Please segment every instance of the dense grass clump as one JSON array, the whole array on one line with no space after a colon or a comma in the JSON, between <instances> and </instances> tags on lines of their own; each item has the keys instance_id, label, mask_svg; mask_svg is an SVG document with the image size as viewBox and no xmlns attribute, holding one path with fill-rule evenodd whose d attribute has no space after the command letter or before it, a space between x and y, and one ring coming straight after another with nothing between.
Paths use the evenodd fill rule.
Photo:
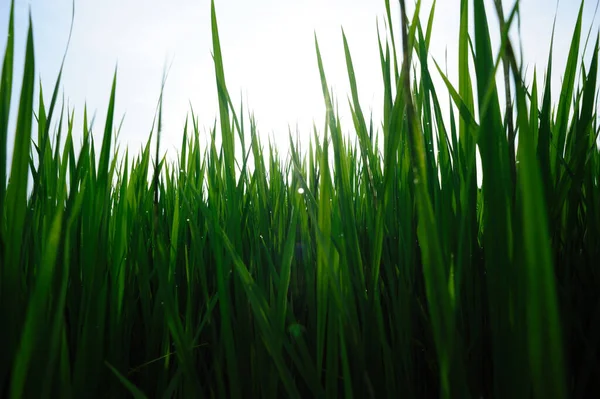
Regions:
<instances>
[{"instance_id":1,"label":"dense grass clump","mask_svg":"<svg viewBox=\"0 0 600 399\"><path fill-rule=\"evenodd\" d=\"M459 77L456 83L428 59L434 8L424 26L418 18L402 18L401 35L379 43L384 89L383 122L378 135L361 110L349 46L344 37L355 137L343 137L315 39L328 123L301 152L292 138L289 161L282 161L274 147L261 145L254 120L233 106L227 91L214 5L212 9L213 53L220 111L208 148L201 145L198 120L193 114L186 125L180 156L174 164L159 158L161 117L138 156L113 144L116 75L112 88L102 143L95 144L86 115L81 132L73 124L73 112L57 105L60 74L48 107L40 94L39 109L34 110L34 56L31 26L29 30L11 166L7 164L7 131L13 81L14 23L11 13L0 86L0 396L10 398L230 397L463 398L600 398L600 272L600 153L596 144L599 130L597 108L598 40L588 66L580 55L585 44L579 12L560 94L550 91L552 55L542 81L537 73L528 85L506 33L519 12L517 7L506 14L496 2L503 37L500 55L493 55L484 0L460 0ZM476 150L481 154L483 185L477 187ZM432 75L441 75L447 86L434 88ZM450 96L452 107L442 111L440 96ZM508 101L501 101L497 84L504 85ZM387 27L393 26L387 0Z\"/></svg>"}]
</instances>

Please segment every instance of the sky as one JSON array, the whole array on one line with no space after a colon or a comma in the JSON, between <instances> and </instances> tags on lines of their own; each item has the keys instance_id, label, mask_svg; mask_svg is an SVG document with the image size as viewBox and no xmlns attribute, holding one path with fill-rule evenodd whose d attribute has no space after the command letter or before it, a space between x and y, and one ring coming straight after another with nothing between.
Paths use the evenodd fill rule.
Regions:
<instances>
[{"instance_id":1,"label":"sky","mask_svg":"<svg viewBox=\"0 0 600 399\"><path fill-rule=\"evenodd\" d=\"M164 93L163 147L172 160L180 150L184 121L192 108L198 117L201 132L207 136L218 114L210 25L210 0L76 0L73 33L64 68L62 90L70 107L75 109L75 131L80 135L85 103L90 114L96 113L94 136L101 139L113 74L117 68L116 120L124 119L118 143L136 153L146 142L152 126L165 66L171 65ZM382 99L382 83L377 41L377 23L383 29L385 9L383 0L215 0L227 85L235 104L244 101L244 107L254 113L263 142L270 138L284 152L288 150L288 127L298 131L301 140L306 140L311 134L313 123L321 130L325 110L315 53L314 34L318 38L328 80L339 103L342 128L350 132L352 125L347 104L349 87L344 55L341 28L345 31L353 58L363 110L377 121L381 119ZM15 0L16 31L15 36L15 89L13 95L13 123L22 77L22 69L29 12L33 22L36 63L36 76L43 86L45 100L48 104L67 42L72 12L72 0ZM576 0L522 0L521 35L525 63L531 73L535 65L542 76L547 61L553 20L557 15L553 87L558 91L580 3ZM456 63L460 0L438 0L431 47L431 57L443 66L446 62L450 81L457 82ZM598 21L593 19L597 1L587 0L584 10L584 37L592 29L588 54L598 33ZM0 0L0 33L7 32L10 0ZM422 18L425 24L432 0L422 0ZM486 0L493 29L498 31L491 0ZM4 55L6 33L1 33L0 49ZM393 16L398 16L397 2L391 0ZM507 14L515 0L503 2ZM408 0L411 15L414 1ZM9 136L9 151L13 141Z\"/></svg>"}]
</instances>

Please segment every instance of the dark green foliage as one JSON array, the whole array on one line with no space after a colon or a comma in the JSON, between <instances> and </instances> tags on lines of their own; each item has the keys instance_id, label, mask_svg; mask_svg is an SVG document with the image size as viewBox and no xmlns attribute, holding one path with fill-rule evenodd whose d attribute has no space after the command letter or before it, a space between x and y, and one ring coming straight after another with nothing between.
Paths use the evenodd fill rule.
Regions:
<instances>
[{"instance_id":1,"label":"dark green foliage","mask_svg":"<svg viewBox=\"0 0 600 399\"><path fill-rule=\"evenodd\" d=\"M582 16L580 11L556 109L551 99L551 53L544 81L525 82L507 34L518 13L518 4L506 15L497 1L502 41L500 54L493 54L484 0L460 0L458 85L437 66L430 69L429 49L436 2L423 27L417 13L410 19L402 12L401 37L392 36L390 2L385 1L389 41L378 41L384 87L383 122L378 133L362 111L350 44L341 34L351 91L348 101L356 137L344 137L316 37L315 46L327 117L322 134L302 146L290 138L290 161L284 162L274 146L263 147L253 118L233 105L227 88L214 4L211 15L214 62L219 104L219 123L212 127L210 145L203 149L196 114L187 119L180 156L174 164L159 158L163 103L160 97L157 125L140 154L120 153L114 144L117 79L114 75L102 143L95 143L85 109L81 149L74 149L73 110L56 109L60 73L47 109L40 89L36 140L33 134L35 68L31 25L28 36L11 167L6 148L13 79L14 28L12 7L0 86L0 396L9 398L152 397L201 397L489 398L587 398L600 396L600 275L596 265L600 255L600 153L598 149L598 39L588 65L580 55ZM500 62L504 87L510 87L514 98L501 99L496 86ZM483 184L477 187L476 150L481 153ZM445 87L434 87L432 75L441 74ZM449 96L451 107L444 113L440 96ZM473 20L474 36L469 38L469 20Z\"/></svg>"}]
</instances>

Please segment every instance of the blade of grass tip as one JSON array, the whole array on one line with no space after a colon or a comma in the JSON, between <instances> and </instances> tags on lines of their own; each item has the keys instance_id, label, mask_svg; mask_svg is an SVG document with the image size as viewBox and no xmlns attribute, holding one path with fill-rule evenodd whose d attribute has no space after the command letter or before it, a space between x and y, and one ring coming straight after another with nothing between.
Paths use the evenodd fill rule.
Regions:
<instances>
[{"instance_id":1,"label":"blade of grass tip","mask_svg":"<svg viewBox=\"0 0 600 399\"><path fill-rule=\"evenodd\" d=\"M99 187L103 190L108 190L110 182L108 182L109 172L109 164L111 155L110 153L112 142L112 133L114 117L116 91L117 75L117 69L115 68L107 113L103 138L102 142L99 162L98 167L98 175L97 179Z\"/></svg>"},{"instance_id":2,"label":"blade of grass tip","mask_svg":"<svg viewBox=\"0 0 600 399\"><path fill-rule=\"evenodd\" d=\"M227 172L232 183L235 175L234 170L235 153L233 132L231 130L228 101L226 92L225 79L218 27L215 5L213 0L211 0L211 24L213 51L213 55L215 70L216 81L218 90L219 106L219 115L223 145L223 149L226 155L225 162Z\"/></svg>"},{"instance_id":3,"label":"blade of grass tip","mask_svg":"<svg viewBox=\"0 0 600 399\"><path fill-rule=\"evenodd\" d=\"M469 0L461 0L458 54L458 70L459 74L458 93L452 89L455 93L452 97L455 102L460 98L465 110L460 112L459 127L459 141L461 149L461 153L464 158L460 163L462 167L459 173L466 181L466 188L461 195L462 209L471 210L475 208L477 196L476 155L476 146L478 127L474 119L474 100L472 83L469 68ZM461 254L464 259L469 259L476 242L477 221L475 212L466 212L471 216L464 223L464 228L467 232L462 248L457 259L457 265L463 265ZM444 79L446 86L450 88L448 79ZM437 70L441 70L436 62Z\"/></svg>"},{"instance_id":4,"label":"blade of grass tip","mask_svg":"<svg viewBox=\"0 0 600 399\"><path fill-rule=\"evenodd\" d=\"M186 118L184 128L184 132L182 140L181 151L181 155L179 160L180 164L180 171L182 170L186 171L188 166L187 163L187 149L189 145L188 140L188 118L186 115ZM182 175L182 173L179 174Z\"/></svg>"},{"instance_id":5,"label":"blade of grass tip","mask_svg":"<svg viewBox=\"0 0 600 399\"><path fill-rule=\"evenodd\" d=\"M431 39L433 24L435 15L436 6L437 4L437 0L434 0L432 5L431 8L428 20L425 37L426 47L427 50L429 50L430 43Z\"/></svg>"},{"instance_id":6,"label":"blade of grass tip","mask_svg":"<svg viewBox=\"0 0 600 399\"><path fill-rule=\"evenodd\" d=\"M34 176L34 184L32 196L35 198L37 194L45 198L47 194L39 191L47 188L46 174L50 170L48 167L48 160L46 156L50 141L45 129L47 124L46 111L43 99L43 90L40 83L39 98L38 96L39 103L37 119L38 131L38 137L37 144L33 143L36 154L37 153L39 161L38 162L39 166L36 172L33 166L33 160L30 158L31 169Z\"/></svg>"},{"instance_id":7,"label":"blade of grass tip","mask_svg":"<svg viewBox=\"0 0 600 399\"><path fill-rule=\"evenodd\" d=\"M160 152L160 144L162 132L162 117L163 97L164 89L166 82L168 72L165 64L165 69L163 69L163 74L158 102L157 105L155 118L157 118L157 128L155 156L155 167L153 177L154 208L153 206L154 219L158 219L158 211L159 191L158 187L162 162L159 162Z\"/></svg>"},{"instance_id":8,"label":"blade of grass tip","mask_svg":"<svg viewBox=\"0 0 600 399\"><path fill-rule=\"evenodd\" d=\"M399 65L396 51L395 36L392 30L393 25L391 15L390 0L385 0L386 16L387 25L390 31L391 46L393 54L394 64L394 82L397 87L400 77L399 73L400 65ZM385 58L390 62L389 56Z\"/></svg>"},{"instance_id":9,"label":"blade of grass tip","mask_svg":"<svg viewBox=\"0 0 600 399\"><path fill-rule=\"evenodd\" d=\"M390 115L392 110L392 94L390 72L389 52L389 48L386 41L386 52L384 52L382 45L379 28L377 32L378 37L378 41L380 60L382 71L384 90L383 117L384 143L387 143L387 131L390 130L385 128L389 126Z\"/></svg>"},{"instance_id":10,"label":"blade of grass tip","mask_svg":"<svg viewBox=\"0 0 600 399\"><path fill-rule=\"evenodd\" d=\"M592 57L589 73L584 86L582 103L581 104L579 129L582 135L586 132L591 131L592 125L594 118L594 107L596 102L598 65L598 57L600 34L597 38Z\"/></svg>"},{"instance_id":11,"label":"blade of grass tip","mask_svg":"<svg viewBox=\"0 0 600 399\"><path fill-rule=\"evenodd\" d=\"M561 176L557 168L564 156L565 144L574 89L578 66L583 14L584 2L582 1L579 11L571 42L561 90L556 119L555 132L553 132L553 137L551 149L551 159L553 175L556 180Z\"/></svg>"},{"instance_id":12,"label":"blade of grass tip","mask_svg":"<svg viewBox=\"0 0 600 399\"><path fill-rule=\"evenodd\" d=\"M158 124L156 132L156 144L153 179L153 220L152 224L153 234L152 233L153 240L157 241L158 229L158 224L159 190L159 183L161 167L162 164L159 161L160 141L162 130L162 94L161 94L157 108L158 116ZM148 145L151 143L149 138Z\"/></svg>"},{"instance_id":13,"label":"blade of grass tip","mask_svg":"<svg viewBox=\"0 0 600 399\"><path fill-rule=\"evenodd\" d=\"M468 93L467 98L463 98L455 88L435 60L434 62L439 73L449 92L451 98L458 109L461 118L460 123L464 130L464 136L459 136L460 138L459 142L462 143L469 140L477 139L477 132L479 125L475 119L473 110L472 101L468 101ZM474 143L471 148L473 153L475 150ZM467 147L467 143L462 145Z\"/></svg>"},{"instance_id":14,"label":"blade of grass tip","mask_svg":"<svg viewBox=\"0 0 600 399\"><path fill-rule=\"evenodd\" d=\"M584 43L581 59L585 59L588 47L589 41L594 30L594 23L591 23L589 27L585 42ZM596 17L600 6L600 1L597 1L593 16L591 19L592 21L596 21Z\"/></svg>"},{"instance_id":15,"label":"blade of grass tip","mask_svg":"<svg viewBox=\"0 0 600 399\"><path fill-rule=\"evenodd\" d=\"M356 115L355 119L355 127L359 140L361 151L362 160L365 165L368 179L373 198L375 208L377 208L377 194L371 165L374 159L372 151L371 142L368 135L365 119L360 104L358 97L358 92L354 68L346 36L342 29L342 34L348 74L351 89L353 109Z\"/></svg>"},{"instance_id":16,"label":"blade of grass tip","mask_svg":"<svg viewBox=\"0 0 600 399\"><path fill-rule=\"evenodd\" d=\"M404 56L403 67L403 75L404 97L406 104L405 108L408 125L409 154L411 159L419 221L417 229L421 249L426 291L433 331L440 367L439 375L441 388L440 396L447 398L467 396L466 385L461 373L463 366L458 359L458 338L455 330L454 319L454 313L450 306L451 302L443 267L445 258L440 243L431 201L427 187L427 178L424 143L416 115L410 88L410 71L409 42L405 1L400 0L402 28L401 30Z\"/></svg>"},{"instance_id":17,"label":"blade of grass tip","mask_svg":"<svg viewBox=\"0 0 600 399\"><path fill-rule=\"evenodd\" d=\"M417 27L420 27L420 18L421 0L417 0L415 4L415 9L413 14L413 18L408 27L408 34L407 39L408 37L409 61L413 60L412 59L412 50L418 51L416 40L416 33ZM412 63L408 64L412 66Z\"/></svg>"},{"instance_id":18,"label":"blade of grass tip","mask_svg":"<svg viewBox=\"0 0 600 399\"><path fill-rule=\"evenodd\" d=\"M538 96L538 84L537 71L535 68L533 74L530 104L530 130L532 134L534 149L537 151L539 141L539 119ZM542 172L540 169L540 173Z\"/></svg>"},{"instance_id":19,"label":"blade of grass tip","mask_svg":"<svg viewBox=\"0 0 600 399\"><path fill-rule=\"evenodd\" d=\"M8 126L10 110L13 79L14 47L14 0L12 0L11 5L9 18L7 40L0 83L0 259L3 255L4 204L6 187L7 168L7 144ZM3 376L0 375L0 382Z\"/></svg>"},{"instance_id":20,"label":"blade of grass tip","mask_svg":"<svg viewBox=\"0 0 600 399\"><path fill-rule=\"evenodd\" d=\"M61 148L60 144L62 141L63 127L65 123L65 102L66 104L64 93L63 94L62 104L58 121L58 125L56 131L56 135L54 151L54 159L57 166L60 162L60 156Z\"/></svg>"},{"instance_id":21,"label":"blade of grass tip","mask_svg":"<svg viewBox=\"0 0 600 399\"><path fill-rule=\"evenodd\" d=\"M552 122L552 94L551 89L553 57L553 48L557 14L556 11L554 19L550 43L548 63L546 69L544 90L541 107L537 148L537 156L540 162L540 166L544 188L545 197L549 206L551 204L550 199L554 188L554 184L552 180L553 172L552 164L550 158L551 154L552 136L551 130ZM551 225L554 223L550 220Z\"/></svg>"},{"instance_id":22,"label":"blade of grass tip","mask_svg":"<svg viewBox=\"0 0 600 399\"><path fill-rule=\"evenodd\" d=\"M32 124L34 89L35 64L33 38L33 26L30 14L21 94L18 112L10 177L6 193L5 201L6 235L4 239L5 250L2 271L2 292L0 314L4 316L5 324L3 344L3 357L0 381L4 381L9 365L12 361L23 318L24 295L21 277L21 256L27 204L27 192L29 156L32 130Z\"/></svg>"},{"instance_id":23,"label":"blade of grass tip","mask_svg":"<svg viewBox=\"0 0 600 399\"><path fill-rule=\"evenodd\" d=\"M47 118L47 122L45 128L45 135L47 136L49 133L50 125L54 111L58 96L59 89L65 62L71 40L73 29L75 14L75 0L73 0L72 6L72 10L71 21L68 38L64 54L61 63L58 75L55 84L52 96L50 105L48 109ZM60 145L57 141L56 146Z\"/></svg>"}]
</instances>

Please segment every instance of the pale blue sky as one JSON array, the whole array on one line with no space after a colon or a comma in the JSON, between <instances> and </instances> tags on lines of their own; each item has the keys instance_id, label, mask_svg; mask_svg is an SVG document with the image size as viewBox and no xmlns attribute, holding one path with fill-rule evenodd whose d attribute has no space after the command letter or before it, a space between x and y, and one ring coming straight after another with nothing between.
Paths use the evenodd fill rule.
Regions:
<instances>
[{"instance_id":1,"label":"pale blue sky","mask_svg":"<svg viewBox=\"0 0 600 399\"><path fill-rule=\"evenodd\" d=\"M211 53L210 0L77 0L73 35L64 71L63 88L70 105L75 107L77 132L81 131L83 105L86 101L91 112L97 111L95 131L98 136L103 126L113 72L118 62L117 119L126 116L119 142L136 152L147 139L152 123L165 62L173 61L165 92L164 147L172 158L179 149L183 126L190 102L200 118L200 127L211 127L217 114L216 89ZM335 88L345 129L351 129L346 100L348 86L340 27L344 28L351 48L363 107L367 113L372 109L376 121L381 116L381 73L377 44L376 18L383 22L384 0L215 0L216 4L227 83L233 97L239 105L240 93L256 116L263 138L273 137L283 150L287 150L288 124L299 126L301 137L309 137L313 119L322 127L324 108L315 54L313 34L318 36L329 83ZM16 0L16 32L15 96L20 87L28 12L31 8L34 25L36 68L48 102L67 40L71 14L72 0ZM526 63L543 72L546 63L556 1L522 0L522 37ZM450 78L455 81L459 0L438 0L431 55L443 64L447 49ZM559 3L555 48L554 86L558 88L580 2L576 0L563 0ZM584 34L588 34L597 1L587 1L584 13ZM0 0L0 32L7 32L9 0ZM422 17L425 22L432 0L424 0ZM589 46L593 46L599 28L596 20ZM514 0L504 2L506 13ZM489 12L491 22L496 23L495 13ZM3 55L5 44L0 44Z\"/></svg>"}]
</instances>

